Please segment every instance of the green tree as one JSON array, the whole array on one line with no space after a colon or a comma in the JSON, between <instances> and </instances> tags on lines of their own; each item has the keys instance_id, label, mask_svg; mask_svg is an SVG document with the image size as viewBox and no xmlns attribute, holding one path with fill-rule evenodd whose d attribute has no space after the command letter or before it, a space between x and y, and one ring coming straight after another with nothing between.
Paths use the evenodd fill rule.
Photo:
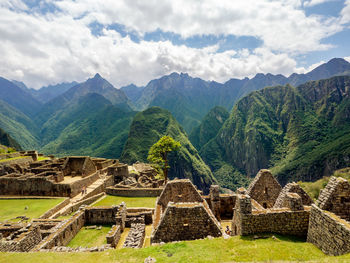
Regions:
<instances>
[{"instance_id":1,"label":"green tree","mask_svg":"<svg viewBox=\"0 0 350 263\"><path fill-rule=\"evenodd\" d=\"M158 140L154 145L152 145L149 151L147 159L151 163L159 170L157 171L162 171L164 176L165 182L167 182L168 176L168 170L170 167L168 164L168 153L173 151L177 151L180 147L181 146L180 142L174 140L172 137L168 136L164 136Z\"/></svg>"}]
</instances>

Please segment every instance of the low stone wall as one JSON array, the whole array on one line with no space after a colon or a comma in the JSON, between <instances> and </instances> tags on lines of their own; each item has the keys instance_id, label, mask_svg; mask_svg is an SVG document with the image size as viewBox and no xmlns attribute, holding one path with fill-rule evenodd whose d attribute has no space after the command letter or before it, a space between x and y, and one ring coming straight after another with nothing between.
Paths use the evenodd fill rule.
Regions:
<instances>
[{"instance_id":1,"label":"low stone wall","mask_svg":"<svg viewBox=\"0 0 350 263\"><path fill-rule=\"evenodd\" d=\"M314 244L319 248L325 253L331 255L340 255L350 253L350 223L340 218L333 213L322 210L318 207L316 205L312 205L310 217L309 229L307 237L307 241Z\"/></svg>"},{"instance_id":2,"label":"low stone wall","mask_svg":"<svg viewBox=\"0 0 350 263\"><path fill-rule=\"evenodd\" d=\"M66 246L74 237L80 230L84 226L85 220L85 211L79 211L69 219L64 221L56 226L52 234L51 234L44 239L32 250L35 251L39 251L43 249L50 249L57 246Z\"/></svg>"},{"instance_id":3,"label":"low stone wall","mask_svg":"<svg viewBox=\"0 0 350 263\"><path fill-rule=\"evenodd\" d=\"M161 188L134 188L130 189L124 188L119 188L110 187L106 188L106 193L110 195L120 196L127 197L156 197L160 195L163 189Z\"/></svg>"},{"instance_id":4,"label":"low stone wall","mask_svg":"<svg viewBox=\"0 0 350 263\"><path fill-rule=\"evenodd\" d=\"M248 235L267 232L272 233L301 236L307 236L310 212L310 207L302 207L302 210L292 210L288 208L280 209L272 209L252 211L252 207L251 198L247 195L238 195L237 197L234 216L232 222L232 231L234 235ZM301 201L299 195L297 201ZM296 201L293 198L292 201Z\"/></svg>"},{"instance_id":5,"label":"low stone wall","mask_svg":"<svg viewBox=\"0 0 350 263\"><path fill-rule=\"evenodd\" d=\"M113 206L111 207L89 207L85 208L85 216L86 224L116 224L116 219L119 214L122 213L126 214L126 209L125 209L121 206ZM124 217L124 223L125 221L125 215Z\"/></svg>"},{"instance_id":6,"label":"low stone wall","mask_svg":"<svg viewBox=\"0 0 350 263\"><path fill-rule=\"evenodd\" d=\"M44 196L54 196L71 197L75 196L80 193L82 188L91 184L96 181L99 177L99 173L94 174L73 183L69 184L56 183L47 179L43 177L28 177L24 178L10 177L4 176L0 177L0 195L24 195L31 196L29 195ZM103 191L103 185L99 192Z\"/></svg>"},{"instance_id":7,"label":"low stone wall","mask_svg":"<svg viewBox=\"0 0 350 263\"><path fill-rule=\"evenodd\" d=\"M41 216L38 218L43 219L47 219L56 213L64 207L70 203L70 202L69 198L66 198L65 200L58 204L54 207L49 210Z\"/></svg>"},{"instance_id":8,"label":"low stone wall","mask_svg":"<svg viewBox=\"0 0 350 263\"><path fill-rule=\"evenodd\" d=\"M99 193L99 194L92 196L88 198L86 198L76 203L75 203L67 208L63 213L62 211L62 215L68 215L76 211L83 205L89 205L91 204L100 198L105 194L103 193ZM59 216L58 214L57 216Z\"/></svg>"},{"instance_id":9,"label":"low stone wall","mask_svg":"<svg viewBox=\"0 0 350 263\"><path fill-rule=\"evenodd\" d=\"M124 248L128 247L131 248L141 248L143 245L144 240L145 236L145 224L140 223L136 223L131 225L131 228L127 237L123 245Z\"/></svg>"},{"instance_id":10,"label":"low stone wall","mask_svg":"<svg viewBox=\"0 0 350 263\"><path fill-rule=\"evenodd\" d=\"M271 233L275 233L288 235L303 236L307 236L309 220L310 211L306 210L300 211L292 211L288 210L284 211L275 211L271 210L271 211L265 213L261 213L248 215L243 215L235 217L235 220L232 228L236 234L241 235L248 235L267 232Z\"/></svg>"},{"instance_id":11,"label":"low stone wall","mask_svg":"<svg viewBox=\"0 0 350 263\"><path fill-rule=\"evenodd\" d=\"M13 152L15 153L10 153L0 154L0 160L11 158L19 157L20 155L20 153L18 152Z\"/></svg>"},{"instance_id":12,"label":"low stone wall","mask_svg":"<svg viewBox=\"0 0 350 263\"><path fill-rule=\"evenodd\" d=\"M145 224L148 225L153 223L153 218L154 210L156 209L150 208L127 208L127 218L143 216L144 218Z\"/></svg>"},{"instance_id":13,"label":"low stone wall","mask_svg":"<svg viewBox=\"0 0 350 263\"><path fill-rule=\"evenodd\" d=\"M115 248L117 245L120 239L121 235L121 227L118 225L113 225L111 229L108 233L106 237L107 243L108 244Z\"/></svg>"},{"instance_id":14,"label":"low stone wall","mask_svg":"<svg viewBox=\"0 0 350 263\"><path fill-rule=\"evenodd\" d=\"M29 230L24 230L18 237L13 240L12 240L7 241L3 239L1 240L0 238L0 252L27 252L29 251L42 240L41 237L40 229L38 226L34 226L27 229Z\"/></svg>"},{"instance_id":15,"label":"low stone wall","mask_svg":"<svg viewBox=\"0 0 350 263\"><path fill-rule=\"evenodd\" d=\"M4 165L19 164L23 164L33 162L33 158L29 156L23 156L23 157L16 159L12 159L0 162L0 165Z\"/></svg>"}]
</instances>

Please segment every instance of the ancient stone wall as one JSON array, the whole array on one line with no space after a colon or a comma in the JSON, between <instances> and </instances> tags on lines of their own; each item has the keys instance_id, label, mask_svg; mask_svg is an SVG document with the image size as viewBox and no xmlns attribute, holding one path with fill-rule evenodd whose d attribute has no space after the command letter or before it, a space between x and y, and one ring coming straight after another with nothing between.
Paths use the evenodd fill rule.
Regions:
<instances>
[{"instance_id":1,"label":"ancient stone wall","mask_svg":"<svg viewBox=\"0 0 350 263\"><path fill-rule=\"evenodd\" d=\"M321 192L317 202L318 206L323 210L326 210L332 212L338 216L350 222L350 183L346 180L340 177L339 178L335 177L331 177L330 181L325 188Z\"/></svg>"},{"instance_id":2,"label":"ancient stone wall","mask_svg":"<svg viewBox=\"0 0 350 263\"><path fill-rule=\"evenodd\" d=\"M121 188L109 187L106 189L106 193L110 195L120 196L127 197L155 197L160 196L161 193L163 189L161 188Z\"/></svg>"},{"instance_id":3,"label":"ancient stone wall","mask_svg":"<svg viewBox=\"0 0 350 263\"><path fill-rule=\"evenodd\" d=\"M167 242L183 240L191 240L203 238L209 236L217 237L222 235L222 231L220 226L216 220L213 214L208 213L209 207L206 209L202 203L169 203L163 214L158 227L153 232L151 238L151 242L154 243Z\"/></svg>"},{"instance_id":4,"label":"ancient stone wall","mask_svg":"<svg viewBox=\"0 0 350 263\"><path fill-rule=\"evenodd\" d=\"M171 202L176 202L174 203L183 202L203 202L203 199L190 180L186 179L181 179L177 180L173 180L167 183L158 200L158 204L162 206L163 210L164 210L168 203Z\"/></svg>"},{"instance_id":5,"label":"ancient stone wall","mask_svg":"<svg viewBox=\"0 0 350 263\"><path fill-rule=\"evenodd\" d=\"M87 207L85 210L85 220L86 224L106 224L104 225L111 224L116 224L116 218L119 208L119 206L114 206L110 207Z\"/></svg>"},{"instance_id":6,"label":"ancient stone wall","mask_svg":"<svg viewBox=\"0 0 350 263\"><path fill-rule=\"evenodd\" d=\"M4 161L1 162L1 165L5 165L18 164L27 164L31 162L33 162L33 158L30 156L23 156L23 157L16 159L12 159Z\"/></svg>"},{"instance_id":7,"label":"ancient stone wall","mask_svg":"<svg viewBox=\"0 0 350 263\"><path fill-rule=\"evenodd\" d=\"M236 209L232 223L232 230L234 235L248 235L267 232L290 235L303 236L307 235L310 211L308 207L302 210L293 211L289 209L272 209L256 211L252 211L252 207L250 197L246 195L237 195ZM297 202L301 202L300 196Z\"/></svg>"},{"instance_id":8,"label":"ancient stone wall","mask_svg":"<svg viewBox=\"0 0 350 263\"><path fill-rule=\"evenodd\" d=\"M0 239L0 251L3 252L27 252L29 251L43 239L41 239L40 228L37 226L33 226L28 229L27 228L21 229L14 233L19 235L16 238L12 239L8 236L8 240L4 239Z\"/></svg>"},{"instance_id":9,"label":"ancient stone wall","mask_svg":"<svg viewBox=\"0 0 350 263\"><path fill-rule=\"evenodd\" d=\"M100 194L95 195L84 199L68 207L67 208L63 213L62 211L62 215L68 215L76 211L83 205L89 205L91 204L100 198L104 195L104 193L100 193Z\"/></svg>"},{"instance_id":10,"label":"ancient stone wall","mask_svg":"<svg viewBox=\"0 0 350 263\"><path fill-rule=\"evenodd\" d=\"M303 205L310 206L313 202L309 195L296 183L294 181L293 183L289 183L286 185L285 186L280 193L274 205L274 208L280 208L284 207L285 197L287 193L296 193L301 197Z\"/></svg>"},{"instance_id":11,"label":"ancient stone wall","mask_svg":"<svg viewBox=\"0 0 350 263\"><path fill-rule=\"evenodd\" d=\"M79 211L69 219L63 221L53 228L53 233L49 235L40 242L32 251L39 251L43 249L50 249L57 246L66 246L74 237L80 230L84 226L85 220L85 211Z\"/></svg>"},{"instance_id":12,"label":"ancient stone wall","mask_svg":"<svg viewBox=\"0 0 350 263\"><path fill-rule=\"evenodd\" d=\"M258 172L255 178L249 186L247 190L247 194L265 208L272 208L274 205L282 189L282 188L275 178L273 176L269 170L263 169Z\"/></svg>"},{"instance_id":13,"label":"ancient stone wall","mask_svg":"<svg viewBox=\"0 0 350 263\"><path fill-rule=\"evenodd\" d=\"M99 178L99 174L96 173L70 184L57 183L49 180L43 177L36 177L35 175L29 176L22 176L18 177L4 176L0 177L0 195L18 195L27 196L31 195L42 196L52 196L73 197L80 193L82 188L91 184Z\"/></svg>"},{"instance_id":14,"label":"ancient stone wall","mask_svg":"<svg viewBox=\"0 0 350 263\"><path fill-rule=\"evenodd\" d=\"M121 229L120 225L113 225L111 229L108 233L106 237L107 243L108 244L115 248L117 245L120 239L121 235Z\"/></svg>"},{"instance_id":15,"label":"ancient stone wall","mask_svg":"<svg viewBox=\"0 0 350 263\"><path fill-rule=\"evenodd\" d=\"M332 213L325 211L321 209L315 205L312 205L310 217L309 228L307 237L307 241L314 244L319 248L325 253L331 255L340 255L350 253L350 223L338 217Z\"/></svg>"}]
</instances>

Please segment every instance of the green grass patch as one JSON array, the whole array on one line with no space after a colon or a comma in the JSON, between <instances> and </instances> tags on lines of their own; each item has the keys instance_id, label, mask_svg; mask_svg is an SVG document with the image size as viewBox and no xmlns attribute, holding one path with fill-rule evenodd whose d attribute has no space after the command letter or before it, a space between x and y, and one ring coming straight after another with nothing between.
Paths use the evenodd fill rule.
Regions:
<instances>
[{"instance_id":1,"label":"green grass patch","mask_svg":"<svg viewBox=\"0 0 350 263\"><path fill-rule=\"evenodd\" d=\"M37 161L50 160L50 158L45 156L39 156L37 160Z\"/></svg>"},{"instance_id":2,"label":"green grass patch","mask_svg":"<svg viewBox=\"0 0 350 263\"><path fill-rule=\"evenodd\" d=\"M144 207L153 208L155 207L156 197L127 197L117 196L107 195L107 196L96 203L92 206L104 206L119 205L120 203L124 201L125 202L127 207Z\"/></svg>"},{"instance_id":3,"label":"green grass patch","mask_svg":"<svg viewBox=\"0 0 350 263\"><path fill-rule=\"evenodd\" d=\"M64 198L44 199L33 199L27 198L29 199L0 199L0 222L14 218L18 216L25 216L31 219L40 217L42 215L47 211L58 204L64 200Z\"/></svg>"},{"instance_id":4,"label":"green grass patch","mask_svg":"<svg viewBox=\"0 0 350 263\"><path fill-rule=\"evenodd\" d=\"M101 230L95 229L88 229L84 226L78 233L70 242L67 246L70 247L75 248L80 246L85 247L91 247L100 246L104 244L107 244L106 237L107 234L111 228L111 225L103 225Z\"/></svg>"},{"instance_id":5,"label":"green grass patch","mask_svg":"<svg viewBox=\"0 0 350 263\"><path fill-rule=\"evenodd\" d=\"M350 254L338 257L327 256L315 246L293 237L274 235L278 238L274 241L269 234L269 238L254 240L248 237L241 237L237 236L226 240L222 238L209 239L165 244L161 246L153 246L141 249L129 249L111 250L99 253L4 253L0 253L0 262L13 263L22 262L33 263L39 262L43 263L48 262L82 262L86 263L95 262L143 262L146 257L150 256L156 258L157 262L224 262L249 262L294 261L299 262L303 261L326 262L349 262L350 258Z\"/></svg>"}]
</instances>

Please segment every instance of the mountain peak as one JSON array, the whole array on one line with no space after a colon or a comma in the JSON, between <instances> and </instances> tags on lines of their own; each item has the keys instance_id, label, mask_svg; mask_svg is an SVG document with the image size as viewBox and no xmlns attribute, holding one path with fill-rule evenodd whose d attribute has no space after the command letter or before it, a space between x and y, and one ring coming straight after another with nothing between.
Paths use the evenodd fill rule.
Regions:
<instances>
[{"instance_id":1,"label":"mountain peak","mask_svg":"<svg viewBox=\"0 0 350 263\"><path fill-rule=\"evenodd\" d=\"M93 78L94 79L101 79L102 78L100 74L98 73L97 72Z\"/></svg>"}]
</instances>

